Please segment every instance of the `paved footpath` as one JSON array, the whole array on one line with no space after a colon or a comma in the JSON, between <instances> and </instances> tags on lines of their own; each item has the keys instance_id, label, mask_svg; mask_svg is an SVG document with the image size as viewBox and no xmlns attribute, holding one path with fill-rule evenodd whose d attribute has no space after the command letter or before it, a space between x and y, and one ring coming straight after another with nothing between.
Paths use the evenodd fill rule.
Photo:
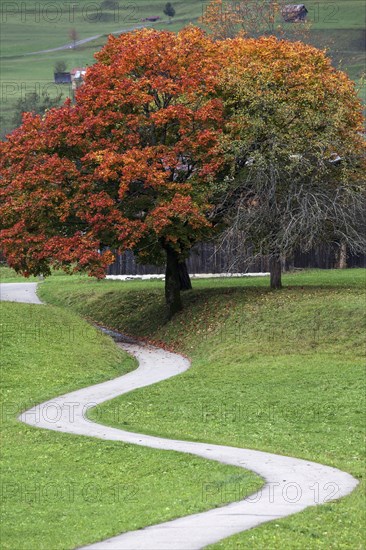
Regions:
<instances>
[{"instance_id":1,"label":"paved footpath","mask_svg":"<svg viewBox=\"0 0 366 550\"><path fill-rule=\"evenodd\" d=\"M38 304L42 304L36 293L38 283L0 283L0 301L6 301L28 303Z\"/></svg>"},{"instance_id":2,"label":"paved footpath","mask_svg":"<svg viewBox=\"0 0 366 550\"><path fill-rule=\"evenodd\" d=\"M266 479L262 489L243 500L208 511L155 525L136 531L124 533L82 548L97 550L197 550L260 524L294 514L308 507L337 499L350 493L359 484L352 476L337 469L305 460L246 449L203 443L174 440L134 433L98 424L86 418L87 410L97 405L138 388L150 385L182 373L190 367L189 361L182 356L154 347L137 343L117 343L120 347L137 358L139 366L136 370L116 379L72 392L43 403L25 412L19 417L21 421L35 427L150 447L187 453L252 470ZM19 290L19 296L34 297L34 303L40 303L33 286L25 282ZM10 294L4 284L0 285L1 299L14 295L14 288Z\"/></svg>"}]
</instances>

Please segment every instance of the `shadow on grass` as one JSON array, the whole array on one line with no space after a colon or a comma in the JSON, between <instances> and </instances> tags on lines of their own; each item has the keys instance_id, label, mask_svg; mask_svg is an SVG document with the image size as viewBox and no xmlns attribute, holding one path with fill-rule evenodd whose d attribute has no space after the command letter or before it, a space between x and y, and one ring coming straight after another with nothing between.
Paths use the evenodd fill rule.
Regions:
<instances>
[{"instance_id":1,"label":"shadow on grass","mask_svg":"<svg viewBox=\"0 0 366 550\"><path fill-rule=\"evenodd\" d=\"M273 302L274 307L282 308L285 303L294 308L309 297L313 303L330 292L335 293L346 290L359 293L364 286L366 273L366 269L350 269L348 270L316 270L297 272L284 275L283 280L285 287L280 291L270 291L268 278L193 279L193 290L182 292L183 311L175 316L172 321L168 321L165 306L163 285L161 281L130 281L126 282L105 280L101 281L82 276L51 278L40 286L40 295L46 302L68 307L88 319L129 335L157 341L167 333L171 338L178 329L181 336L185 333L195 334L195 323L224 322L234 309L238 316L243 316L243 309L250 305L250 314L262 304L267 301Z\"/></svg>"}]
</instances>

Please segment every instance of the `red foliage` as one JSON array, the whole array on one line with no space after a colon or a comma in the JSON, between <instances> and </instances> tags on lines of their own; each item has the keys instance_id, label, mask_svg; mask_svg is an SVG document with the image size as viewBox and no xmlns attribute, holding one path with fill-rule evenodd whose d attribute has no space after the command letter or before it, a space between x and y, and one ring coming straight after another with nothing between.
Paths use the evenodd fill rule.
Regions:
<instances>
[{"instance_id":1,"label":"red foliage","mask_svg":"<svg viewBox=\"0 0 366 550\"><path fill-rule=\"evenodd\" d=\"M222 61L222 54L213 41L198 29L188 28L177 34L146 29L110 38L106 46L96 55L97 63L88 70L84 84L78 92L75 106L68 100L62 108L50 110L43 118L27 114L21 127L12 133L1 147L1 247L10 265L25 273L47 273L50 265L74 270L85 269L92 275L103 276L107 264L114 260L110 253L99 254L98 250L107 245L119 249L144 247L144 256L153 261L167 242L173 245L181 256L210 228L205 213L211 181L223 163L217 157L217 147L223 124L222 102L214 95L217 80L217 68Z\"/></svg>"},{"instance_id":2,"label":"red foliage","mask_svg":"<svg viewBox=\"0 0 366 550\"><path fill-rule=\"evenodd\" d=\"M212 190L220 179L226 161L220 149L223 133L231 140L237 135L252 134L251 119L226 118L236 109L224 102L245 90L250 102L266 95L285 105L290 105L296 119L305 124L289 125L288 141L300 130L305 140L313 139L306 129L305 121L320 109L323 114L335 106L325 98L340 97L344 108L342 116L333 123L347 139L347 132L354 132L359 120L354 91L347 77L331 68L323 53L299 43L288 43L274 39L215 41L197 28L188 27L177 34L149 29L126 33L117 38L110 36L107 44L96 56L97 61L87 72L84 85L78 90L75 106L68 99L62 108L49 110L43 118L26 113L22 126L0 144L0 248L11 266L24 273L48 273L50 265L73 270L84 270L101 278L113 257L110 252L98 253L107 247L123 250L130 248L149 261L162 261L162 250L169 245L183 258L195 242L205 237L211 230L207 217Z\"/></svg>"}]
</instances>

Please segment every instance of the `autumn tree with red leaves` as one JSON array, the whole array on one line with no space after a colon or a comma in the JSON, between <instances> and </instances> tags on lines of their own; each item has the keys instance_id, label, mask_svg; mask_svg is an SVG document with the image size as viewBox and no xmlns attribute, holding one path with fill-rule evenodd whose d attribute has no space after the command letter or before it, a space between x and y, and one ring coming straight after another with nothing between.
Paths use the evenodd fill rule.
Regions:
<instances>
[{"instance_id":1,"label":"autumn tree with red leaves","mask_svg":"<svg viewBox=\"0 0 366 550\"><path fill-rule=\"evenodd\" d=\"M91 275L104 276L106 266L114 260L111 253L105 247L121 250L132 249L141 260L160 264L166 260L166 299L170 316L181 308L179 272L192 246L210 233L211 227L206 215L211 188L222 168L223 160L217 151L224 119L221 99L217 98L216 88L219 68L225 63L223 53L217 45L199 29L190 27L177 34L146 29L110 38L106 46L96 55L97 63L88 69L84 84L78 92L74 106L67 102L62 108L50 110L43 118L27 114L22 125L1 146L1 248L11 266L25 274L49 273L49 267L88 271Z\"/></svg>"},{"instance_id":2,"label":"autumn tree with red leaves","mask_svg":"<svg viewBox=\"0 0 366 550\"><path fill-rule=\"evenodd\" d=\"M356 247L362 246L362 236L352 221L359 214L365 186L361 175L364 151L360 107L353 85L345 74L332 68L324 53L305 45L270 38L215 41L198 28L188 27L177 34L147 29L112 37L96 57L97 61L87 72L84 85L77 91L75 106L69 100L60 109L51 109L44 116L25 115L23 124L0 145L0 248L13 268L24 274L49 274L51 267L80 271L102 278L113 257L109 249L133 250L141 261L166 265L165 293L169 317L182 308L180 296L180 272L192 246L212 234L215 225L236 226L261 253L271 256L272 287L281 287L279 258L298 245L306 247L317 240L339 238ZM342 157L340 169L333 163L334 153Z\"/></svg>"}]
</instances>

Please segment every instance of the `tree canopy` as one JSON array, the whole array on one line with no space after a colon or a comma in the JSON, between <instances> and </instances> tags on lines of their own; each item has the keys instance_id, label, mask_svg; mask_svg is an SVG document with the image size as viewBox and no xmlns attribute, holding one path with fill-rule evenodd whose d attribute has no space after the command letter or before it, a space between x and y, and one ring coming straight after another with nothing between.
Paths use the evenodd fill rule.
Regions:
<instances>
[{"instance_id":1,"label":"tree canopy","mask_svg":"<svg viewBox=\"0 0 366 550\"><path fill-rule=\"evenodd\" d=\"M290 256L297 248L307 252L318 243L346 243L355 253L366 249L365 141L361 103L357 97L354 84L343 72L334 69L329 58L321 51L298 42L279 41L271 37L257 40L237 40L233 42L233 64L226 69L223 84L226 110L229 122L226 131L225 154L232 157L232 168L230 184L218 207L221 213L225 212L227 228L223 238L228 240L238 232L245 235L236 256L241 258L244 247L250 244L258 254L270 256L274 263L272 270L277 269L277 282L273 273L273 287L280 286L279 273L281 257Z\"/></svg>"},{"instance_id":2,"label":"tree canopy","mask_svg":"<svg viewBox=\"0 0 366 550\"><path fill-rule=\"evenodd\" d=\"M1 184L2 248L12 266L27 273L48 273L50 265L88 270L91 275L104 276L105 268L113 259L109 251L97 252L106 246L123 250L130 247L145 261L163 263L165 255L170 255L176 264L183 260L195 242L204 238L211 228L206 215L211 187L224 162L217 151L223 124L222 102L215 91L218 69L224 63L223 52L200 29L190 27L177 34L146 29L109 38L107 45L96 55L97 62L87 72L85 83L77 93L75 106L68 101L61 109L52 109L43 117L26 115L22 126L12 134L2 146L2 179ZM172 291L179 309L179 290L174 284Z\"/></svg>"},{"instance_id":3,"label":"tree canopy","mask_svg":"<svg viewBox=\"0 0 366 550\"><path fill-rule=\"evenodd\" d=\"M283 41L274 38L215 40L198 28L188 27L177 33L145 29L109 38L108 43L96 56L96 63L88 69L83 86L77 91L74 105L68 99L62 107L48 110L43 116L26 114L21 125L0 146L0 227L1 249L11 266L25 274L49 274L51 266L73 271L84 270L94 276L103 277L107 266L114 261L111 249L131 249L145 262L166 263L166 296L170 315L181 308L179 289L179 268L194 244L210 236L220 224L235 224L243 206L266 208L260 188L270 189L276 205L293 197L295 181L296 193L309 199L315 185L318 191L325 185L327 196L355 183L360 197L360 167L363 143L360 133L362 116L354 87L346 75L332 67L324 52L302 44ZM270 252L271 235L281 232L278 228L272 207L266 221L259 209L251 220L266 236L264 240L239 221L263 251ZM335 152L344 159L340 172L328 161ZM305 203L290 202L292 213ZM319 217L310 222L315 229Z\"/></svg>"},{"instance_id":4,"label":"tree canopy","mask_svg":"<svg viewBox=\"0 0 366 550\"><path fill-rule=\"evenodd\" d=\"M167 2L164 8L164 14L168 16L169 18L169 22L171 22L171 18L175 16L176 12L174 6L169 2Z\"/></svg>"}]
</instances>

